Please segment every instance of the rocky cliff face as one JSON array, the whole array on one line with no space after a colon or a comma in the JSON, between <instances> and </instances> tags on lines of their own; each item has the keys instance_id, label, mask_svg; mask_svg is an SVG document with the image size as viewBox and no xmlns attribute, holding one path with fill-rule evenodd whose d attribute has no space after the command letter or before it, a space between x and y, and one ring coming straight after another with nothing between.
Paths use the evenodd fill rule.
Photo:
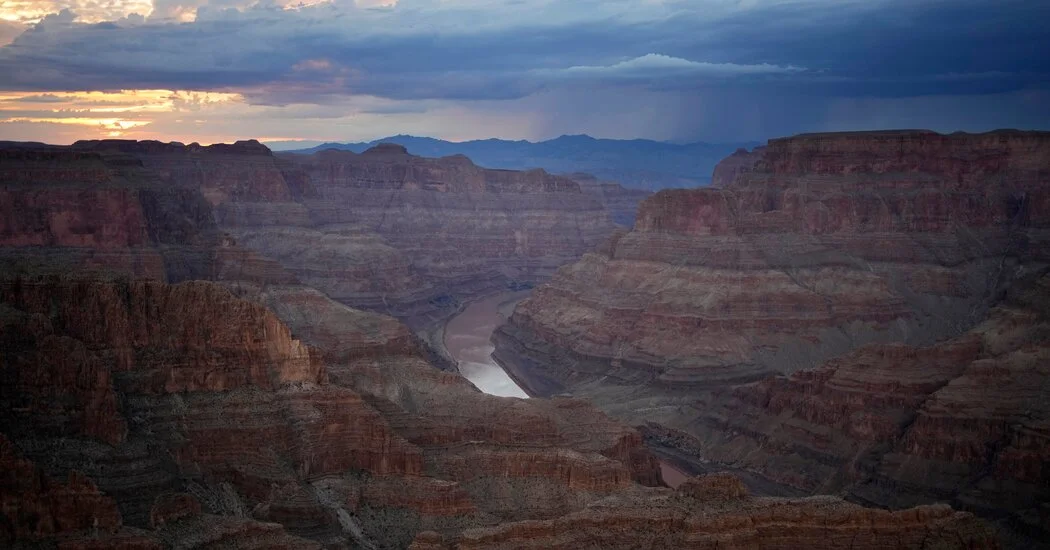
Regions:
<instances>
[{"instance_id":1,"label":"rocky cliff face","mask_svg":"<svg viewBox=\"0 0 1050 550\"><path fill-rule=\"evenodd\" d=\"M549 373L524 368L522 376L537 378L536 387L575 384L597 376L656 384L706 383L742 380L807 367L871 341L897 341L922 344L960 333L981 320L998 291L1025 265L1046 262L1050 220L1042 206L1050 197L1046 159L1050 158L1050 139L1043 134L946 135L876 134L805 137L771 141L763 160L724 190L678 190L659 193L643 203L633 230L575 264L561 269L554 279L521 304L501 336L505 348L530 346L542 356L545 345L568 360ZM879 163L862 153L866 139L874 151L894 150L897 160Z\"/></svg>"},{"instance_id":2,"label":"rocky cliff face","mask_svg":"<svg viewBox=\"0 0 1050 550\"><path fill-rule=\"evenodd\" d=\"M522 304L496 335L497 357L535 393L543 395L570 391L631 422L648 423L653 437L693 458L753 470L774 481L811 492L850 491L854 498L894 506L949 499L985 512L1013 510L1012 521L1039 524L1040 483L1031 466L1048 446L1040 408L1022 399L1017 408L1000 405L999 388L1038 387L1048 377L1026 361L1043 353L1032 346L1043 332L1032 311L1002 322L1005 305L989 312L1005 290L1049 263L1050 135L1018 132L947 136L926 132L803 135L771 142L750 170L741 170L724 190L663 191L644 202L633 230L560 272ZM985 334L1005 331L1014 337L993 353ZM1010 456L1026 481L996 473Z\"/></svg>"},{"instance_id":3,"label":"rocky cliff face","mask_svg":"<svg viewBox=\"0 0 1050 550\"><path fill-rule=\"evenodd\" d=\"M39 279L14 278L0 285L0 301L4 315L0 429L27 459L46 465L48 475L87 477L105 496L113 534L123 524L145 531L203 513L280 524L290 533L324 543L399 547L422 528L451 529L515 519L533 519L572 509L588 499L643 483L659 484L655 460L643 449L640 433L615 423L583 402L505 400L481 394L458 375L442 372L428 364L407 328L391 319L349 309L297 287L260 291L238 286L248 301L211 282L85 282L46 277ZM294 338L287 325L258 302L267 302L292 322L312 318L299 330L319 348ZM78 514L102 514L73 500L67 506ZM25 496L14 496L12 506L18 511ZM326 336L339 331L339 339L326 344ZM30 536L20 531L10 535L17 541ZM170 496L177 493L192 493L193 499Z\"/></svg>"},{"instance_id":4,"label":"rocky cliff face","mask_svg":"<svg viewBox=\"0 0 1050 550\"><path fill-rule=\"evenodd\" d=\"M1004 300L992 310L987 320L960 336L928 347L887 344L868 345L807 370L709 393L687 432L651 425L651 439L685 449L708 460L751 471L775 482L814 493L842 493L857 501L893 507L940 501L1002 519L1012 530L1043 540L1049 481L1044 467L1050 447L1046 393L1050 385L1050 372L1045 368L1050 340L1050 277L1044 273L1014 284Z\"/></svg>"},{"instance_id":5,"label":"rocky cliff face","mask_svg":"<svg viewBox=\"0 0 1050 550\"><path fill-rule=\"evenodd\" d=\"M657 548L734 549L777 547L789 548L896 548L966 545L981 548L994 547L998 544L983 531L969 529L965 515L944 506L919 507L902 513L867 509L830 497L793 500L750 497L737 478L715 475L690 480L674 491L625 492L592 505L584 510L553 520L510 523L491 528L466 530L454 537L443 537L438 533L426 532L419 535L410 548L417 550L484 548L494 549Z\"/></svg>"},{"instance_id":6,"label":"rocky cliff face","mask_svg":"<svg viewBox=\"0 0 1050 550\"><path fill-rule=\"evenodd\" d=\"M623 194L611 193L608 207L602 193L584 193L574 181L538 170L523 172L481 169L463 155L431 160L407 154L401 146L385 144L359 154L337 151L277 157L255 140L209 146L143 141L107 140L78 142L70 147L11 147L4 150L5 161L0 173L9 183L22 182L2 195L5 218L0 230L4 245L48 247L37 252L54 260L53 247L63 247L63 258L79 257L74 264L137 268L137 275L178 280L216 277L203 271L249 265L263 279L287 282L290 277L319 289L342 303L391 314L419 326L454 309L462 298L488 291L545 280L557 267L594 247L614 231L609 209L625 210ZM214 250L225 234L232 237L252 259L200 258L200 249ZM148 250L155 244L167 245L160 250Z\"/></svg>"},{"instance_id":7,"label":"rocky cliff face","mask_svg":"<svg viewBox=\"0 0 1050 550\"><path fill-rule=\"evenodd\" d=\"M461 155L433 160L408 155L401 146L383 144L360 154L337 151L277 157L255 141L209 146L111 140L77 143L71 148L78 154L94 154L141 163L149 177L171 188L198 190L214 207L218 228L234 237L242 247L281 263L298 279L349 305L389 313L408 321L421 323L453 307L463 297L517 283L536 282L549 276L556 267L583 254L611 233L613 224L600 196L581 192L577 183L536 170L525 172L481 169Z\"/></svg>"},{"instance_id":8,"label":"rocky cliff face","mask_svg":"<svg viewBox=\"0 0 1050 550\"><path fill-rule=\"evenodd\" d=\"M89 151L108 154L121 153L141 161L158 177L169 185L198 189L212 205L234 200L264 200L274 202L289 201L292 193L268 148L253 140L207 146L201 146L195 143L188 146L178 143L165 143L154 141L101 140L77 142L70 148L75 151Z\"/></svg>"},{"instance_id":9,"label":"rocky cliff face","mask_svg":"<svg viewBox=\"0 0 1050 550\"><path fill-rule=\"evenodd\" d=\"M672 527L669 537L697 537L715 525L679 528L685 518L709 517L735 522L759 521L760 531L728 527L722 532L738 541L775 540L785 546L804 546L816 535L811 516L845 540L880 542L892 524L899 546L994 547L990 532L971 516L944 509L874 514L835 500L750 501L738 490L719 489L733 480L700 481L680 495L660 487L659 469L640 434L578 399L524 400L486 396L457 374L436 369L409 328L392 318L347 307L291 277L278 263L244 251L214 227L210 203L194 185L170 187L138 157L123 151L78 151L96 168L65 170L65 160L49 159L47 173L65 178L45 186L22 179L4 186L34 208L9 209L0 273L0 493L0 540L4 545L73 548L396 548L432 543L497 547L520 544L523 531L538 544L586 542L571 534L625 524L616 544L636 547L657 544L649 517ZM90 206L128 197L122 216L100 217L63 194L83 188ZM722 509L711 496L745 502ZM25 174L25 161L3 165Z\"/></svg>"},{"instance_id":10,"label":"rocky cliff face","mask_svg":"<svg viewBox=\"0 0 1050 550\"><path fill-rule=\"evenodd\" d=\"M573 173L565 175L580 185L581 191L598 197L608 210L613 221L618 225L628 228L633 226L639 204L653 193L646 190L626 188L619 184L614 182L601 181L594 175L583 173Z\"/></svg>"},{"instance_id":11,"label":"rocky cliff face","mask_svg":"<svg viewBox=\"0 0 1050 550\"><path fill-rule=\"evenodd\" d=\"M0 175L5 183L0 195L3 218L0 224L0 268L9 273L49 273L95 277L118 272L135 278L171 281L232 278L288 284L295 278L273 261L233 245L216 224L211 207L195 183L182 183L163 177L145 165L140 149L148 151L152 145L168 151L172 145L117 141L79 143L71 148L60 147L0 150ZM180 153L176 158L192 158Z\"/></svg>"},{"instance_id":12,"label":"rocky cliff face","mask_svg":"<svg viewBox=\"0 0 1050 550\"><path fill-rule=\"evenodd\" d=\"M737 150L731 155L719 162L714 168L710 186L713 188L723 188L732 183L738 175L751 171L759 161L763 158L765 151L765 147L756 147L750 151L742 148Z\"/></svg>"},{"instance_id":13,"label":"rocky cliff face","mask_svg":"<svg viewBox=\"0 0 1050 550\"><path fill-rule=\"evenodd\" d=\"M359 154L332 150L309 155L286 155L287 170L308 189L300 202L309 222L276 228L273 217L264 212L248 212L256 206L235 205L220 212L227 228L249 247L279 258L303 279L344 303L390 313L410 321L441 310L460 298L513 284L543 280L562 264L583 254L610 234L614 227L600 198L581 191L576 182L538 170L522 172L481 169L461 155L439 159L415 158L398 145L384 144ZM303 243L316 243L317 254L301 255Z\"/></svg>"}]
</instances>

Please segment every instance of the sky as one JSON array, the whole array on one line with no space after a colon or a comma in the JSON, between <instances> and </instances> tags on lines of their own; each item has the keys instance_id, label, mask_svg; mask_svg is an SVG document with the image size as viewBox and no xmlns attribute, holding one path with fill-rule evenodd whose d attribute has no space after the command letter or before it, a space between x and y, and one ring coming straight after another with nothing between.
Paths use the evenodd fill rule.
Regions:
<instances>
[{"instance_id":1,"label":"sky","mask_svg":"<svg viewBox=\"0 0 1050 550\"><path fill-rule=\"evenodd\" d=\"M1001 128L1050 129L1050 0L89 0L0 0L0 139L61 143L104 137L209 143L251 138L263 140L360 141L396 134L426 135L455 141L493 137L536 140L583 132L597 137L720 142L760 140L803 132L900 128L977 131Z\"/></svg>"}]
</instances>

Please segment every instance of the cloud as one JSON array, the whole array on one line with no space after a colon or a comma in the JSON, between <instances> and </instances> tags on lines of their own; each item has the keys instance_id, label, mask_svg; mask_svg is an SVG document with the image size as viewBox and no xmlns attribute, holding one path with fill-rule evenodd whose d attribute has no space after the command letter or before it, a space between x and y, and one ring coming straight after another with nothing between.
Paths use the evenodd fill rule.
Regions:
<instances>
[{"instance_id":1,"label":"cloud","mask_svg":"<svg viewBox=\"0 0 1050 550\"><path fill-rule=\"evenodd\" d=\"M320 102L331 95L366 94L398 99L514 99L563 83L587 82L621 84L648 79L655 90L768 82L787 87L810 86L813 93L880 96L973 92L973 85L993 94L1046 81L1050 63L1031 46L1050 43L1050 31L1032 23L1050 10L1012 0L999 3L883 0L833 3L827 0L732 2L717 0L646 2L579 0L570 4L535 0L404 0L375 10L372 3L328 2L298 7L271 2L247 4L242 0L157 0L148 19L123 18L112 24L84 24L69 9L47 17L0 52L0 67L7 75L0 87L11 90L154 88L241 91L263 103L276 104L306 100L313 89ZM178 22L177 17L194 9L192 22ZM936 75L982 75L974 78L940 78ZM976 36L985 48L971 47ZM324 59L326 66L307 65Z\"/></svg>"},{"instance_id":2,"label":"cloud","mask_svg":"<svg viewBox=\"0 0 1050 550\"><path fill-rule=\"evenodd\" d=\"M15 101L27 103L61 103L66 101L66 99L57 95L49 93L44 94L23 96L10 98L2 101Z\"/></svg>"},{"instance_id":3,"label":"cloud","mask_svg":"<svg viewBox=\"0 0 1050 550\"><path fill-rule=\"evenodd\" d=\"M619 62L609 66L575 66L559 71L566 76L604 76L608 75L632 78L648 78L668 75L697 74L722 76L744 74L760 74L796 72L803 70L793 66L783 67L766 63L754 64L718 63L699 62L660 54L650 53L643 56Z\"/></svg>"},{"instance_id":4,"label":"cloud","mask_svg":"<svg viewBox=\"0 0 1050 550\"><path fill-rule=\"evenodd\" d=\"M574 66L563 69L538 71L533 74L549 83L572 82L578 85L593 86L607 84L633 84L642 83L651 89L694 89L706 83L718 82L727 83L755 77L764 77L802 73L803 69L792 66L781 66L764 63L750 64L701 62L659 54L651 53L604 66Z\"/></svg>"},{"instance_id":5,"label":"cloud","mask_svg":"<svg viewBox=\"0 0 1050 550\"><path fill-rule=\"evenodd\" d=\"M26 29L25 25L19 22L0 19L0 46L4 46L12 41Z\"/></svg>"},{"instance_id":6,"label":"cloud","mask_svg":"<svg viewBox=\"0 0 1050 550\"><path fill-rule=\"evenodd\" d=\"M835 112L846 118L870 122L860 111L893 109L894 101L920 97L967 97L990 113L1012 111L991 101L1050 88L1050 29L1041 23L1050 19L1050 4L1020 0L578 0L433 0L300 2L293 0L154 0L146 12L137 3L67 0L37 3L18 1L55 10L0 50L0 90L39 92L140 89L191 90L231 93L268 116L284 120L317 106L330 114L310 119L403 120L412 115L443 121L448 112L481 114L497 121L499 109L514 112L516 121L530 119L529 131L551 131L571 118L584 128L636 128L650 136L697 136L728 130L720 112L733 108L754 132L776 132L809 124L806 117L778 113L783 108L823 120L830 105L855 105ZM963 127L978 114L954 110Z\"/></svg>"}]
</instances>

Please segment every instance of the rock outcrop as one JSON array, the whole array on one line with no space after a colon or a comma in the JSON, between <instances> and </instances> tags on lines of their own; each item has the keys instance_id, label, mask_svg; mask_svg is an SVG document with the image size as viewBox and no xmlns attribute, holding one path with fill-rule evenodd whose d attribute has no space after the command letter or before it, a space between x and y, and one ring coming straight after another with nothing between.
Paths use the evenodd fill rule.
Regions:
<instances>
[{"instance_id":1,"label":"rock outcrop","mask_svg":"<svg viewBox=\"0 0 1050 550\"><path fill-rule=\"evenodd\" d=\"M1007 133L944 136L930 133L877 133L798 137L771 141L761 162L725 190L680 190L660 192L644 202L633 230L575 264L562 268L553 280L520 304L508 325L498 332L497 354L538 393L556 393L560 388L598 378L666 385L728 383L811 366L869 342L890 341L926 344L961 333L981 320L997 294L1023 266L1049 260L1050 220L1043 204L1050 200L1047 161L1050 157L1050 138L1043 134ZM553 368L514 368L517 359L528 363L531 356Z\"/></svg>"},{"instance_id":2,"label":"rock outcrop","mask_svg":"<svg viewBox=\"0 0 1050 550\"><path fill-rule=\"evenodd\" d=\"M107 234L147 240L135 218L126 221L105 209L106 204L118 209L117 199L136 202L136 194L199 192L214 209L217 230L232 236L243 249L280 263L293 277L350 306L391 314L418 327L455 310L462 298L493 290L536 283L548 278L558 266L579 257L609 236L615 227L610 212L624 219L635 194L609 189L607 193L582 192L577 182L539 170L519 171L482 169L462 155L436 159L411 156L401 146L383 143L361 154L331 150L309 155L275 155L255 140L209 146L115 140L78 142L69 148L49 148L46 154L76 156L77 163L62 161L81 172L80 181L110 181L119 197L101 197L94 206L73 191L58 197L48 190L49 201L66 201L83 211L53 215L85 224L91 215L107 221ZM31 232L46 245L62 244L92 232L51 222L50 232ZM40 181L53 164L21 160L15 174ZM31 197L15 197L8 201L13 207L29 206L28 216L42 207ZM24 157L45 154L28 149L12 149L9 154ZM129 182L138 187L149 181L142 192L120 189ZM20 223L31 228L45 222L32 218ZM7 241L24 238L14 226ZM137 216L133 207L125 215Z\"/></svg>"},{"instance_id":3,"label":"rock outcrop","mask_svg":"<svg viewBox=\"0 0 1050 550\"><path fill-rule=\"evenodd\" d=\"M411 329L391 317L350 308L300 281L297 268L243 250L214 224L211 207L245 204L282 209L313 192L313 177L283 179L290 195L281 195L266 175L261 151L251 143L211 148L119 143L74 146L75 168L63 170L64 160L49 156L43 168L23 159L11 165L17 174L45 172L65 179L42 185L23 175L4 189L33 199L32 208L8 210L16 220L5 225L0 269L0 457L6 477L0 481L0 535L7 544L70 547L400 548L428 542L500 546L530 525L553 525L556 532L588 532L618 523L629 526L616 543L637 547L658 539L639 517L677 526L688 516L759 522L761 535L733 530L736 541L775 540L803 546L815 536L812 522L835 523L840 540L884 542L879 519L847 520L867 514L893 524L901 547L920 547L921 540L957 547L992 547L989 533L976 518L944 508L891 513L865 511L834 500L750 501L725 478L709 480L678 496L661 486L657 460L643 445L643 435L579 399L522 400L485 395L456 373L436 369ZM537 173L527 177L496 175L465 183L500 188L494 194L529 193L530 186L573 189L574 183ZM108 205L126 195L124 216L96 216L62 193L78 188ZM238 158L245 155L263 183L260 191L238 175ZM199 164L201 181L180 183L186 164ZM403 153L381 149L369 154L385 158ZM707 493L718 495L718 505L695 497ZM738 506L747 511L722 514L720 506ZM669 536L696 532L675 527ZM209 168L206 155L223 157Z\"/></svg>"},{"instance_id":4,"label":"rock outcrop","mask_svg":"<svg viewBox=\"0 0 1050 550\"><path fill-rule=\"evenodd\" d=\"M710 187L715 188L724 188L730 184L741 174L751 171L755 166L764 157L765 147L756 147L750 151L742 148L737 150L732 154L721 161L716 165L713 171Z\"/></svg>"},{"instance_id":5,"label":"rock outcrop","mask_svg":"<svg viewBox=\"0 0 1050 550\"><path fill-rule=\"evenodd\" d=\"M626 188L617 183L599 180L596 176L585 173L572 173L565 176L579 184L581 190L585 193L591 194L599 198L605 206L614 222L618 225L628 228L633 226L639 204L653 193L647 190Z\"/></svg>"},{"instance_id":6,"label":"rock outcrop","mask_svg":"<svg viewBox=\"0 0 1050 550\"><path fill-rule=\"evenodd\" d=\"M564 549L587 548L657 548L734 549L774 547L783 548L893 548L948 547L993 548L998 545L988 530L971 526L966 515L953 511L947 506L929 506L898 512L865 509L830 497L791 500L749 497L732 476L715 476L715 479L699 478L691 480L674 491L626 491L614 497L597 502L578 512L554 519L503 524L496 527L466 530L454 537L445 537L433 532L421 533L410 547L415 550L458 549L547 548Z\"/></svg>"},{"instance_id":7,"label":"rock outcrop","mask_svg":"<svg viewBox=\"0 0 1050 550\"><path fill-rule=\"evenodd\" d=\"M90 479L112 503L112 533L123 523L161 539L202 514L245 518L222 537L255 537L241 532L276 523L292 534L328 544L355 539L361 546L402 547L419 530L543 518L577 508L582 502L641 484L659 485L656 461L643 447L640 433L616 423L584 402L507 400L482 394L460 376L432 368L406 327L389 318L348 309L332 301L319 308L308 291L293 287L253 291L243 284L236 287L249 301L214 283L71 281L50 277L11 279L0 285L4 358L0 363L0 430L30 459L47 466L48 474ZM259 302L270 302L292 322L311 319L296 331L323 347L313 347L293 337L288 326ZM328 347L324 338L337 331L345 335ZM18 495L10 510L22 510Z\"/></svg>"},{"instance_id":8,"label":"rock outcrop","mask_svg":"<svg viewBox=\"0 0 1050 550\"><path fill-rule=\"evenodd\" d=\"M941 501L1003 520L1010 529L1042 541L1046 536L1043 504L1050 499L1050 479L1044 466L1050 459L1050 410L1046 396L1050 388L1050 275L1045 274L1013 284L1005 300L992 310L987 320L960 336L926 348L889 343L867 345L816 367L710 393L685 434L652 426L648 433L654 442L688 450L703 459L756 473L767 479L812 493L841 493L859 502L895 507Z\"/></svg>"},{"instance_id":9,"label":"rock outcrop","mask_svg":"<svg viewBox=\"0 0 1050 550\"><path fill-rule=\"evenodd\" d=\"M565 269L518 306L510 321L495 334L496 357L535 395L570 392L629 422L646 425L651 440L702 468L714 463L746 470L783 485L815 493L842 492L857 500L894 507L945 500L994 517L1007 516L1010 528L1046 537L1040 505L1047 497L1042 465L1048 448L1043 386L1050 378L1040 365L1045 339L1044 312L1001 297L1007 291L1045 302L1046 283L1024 283L1050 263L1050 136L1046 133L1004 132L977 135L894 132L808 135L770 141L758 160L737 158L723 167L736 178L722 190L663 191L644 202L633 230Z\"/></svg>"},{"instance_id":10,"label":"rock outcrop","mask_svg":"<svg viewBox=\"0 0 1050 550\"><path fill-rule=\"evenodd\" d=\"M343 303L391 314L412 323L447 309L464 297L513 285L538 282L548 277L557 267L584 254L608 236L614 227L600 197L582 192L576 182L538 170L520 172L479 168L463 155L434 159L411 156L400 145L382 144L360 154L332 149L311 155L283 155L287 170L306 190L300 203L307 219L295 226L275 227L275 222L286 218L268 214L266 205L231 205L219 211L221 222L240 242L271 257L277 257L304 281ZM303 255L303 245L317 252Z\"/></svg>"},{"instance_id":11,"label":"rock outcrop","mask_svg":"<svg viewBox=\"0 0 1050 550\"><path fill-rule=\"evenodd\" d=\"M61 147L0 149L0 175L5 186L0 193L0 264L3 272L73 274L91 279L117 272L131 277L172 282L199 279L232 279L281 284L293 283L294 277L273 261L236 246L216 225L211 207L200 190L227 187L227 182L210 180L206 185L161 178L158 173L144 165L142 153L157 148L184 152L185 148L168 144L117 141L96 143L79 143L71 148ZM201 164L187 153L175 155L193 167ZM255 177L247 173L239 185L247 186ZM200 175L215 172L201 167Z\"/></svg>"}]
</instances>

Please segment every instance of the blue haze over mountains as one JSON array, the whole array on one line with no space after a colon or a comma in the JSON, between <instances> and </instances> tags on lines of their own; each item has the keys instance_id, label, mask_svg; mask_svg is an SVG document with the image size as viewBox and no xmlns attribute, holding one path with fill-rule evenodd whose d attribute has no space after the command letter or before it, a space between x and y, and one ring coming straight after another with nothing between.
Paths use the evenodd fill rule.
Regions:
<instances>
[{"instance_id":1,"label":"blue haze over mountains","mask_svg":"<svg viewBox=\"0 0 1050 550\"><path fill-rule=\"evenodd\" d=\"M427 157L438 157L463 154L482 167L521 170L539 167L556 174L583 172L592 174L603 180L614 181L626 187L654 190L666 188L703 186L709 184L714 165L737 149L758 146L760 142L714 143L699 142L680 144L641 139L629 140L599 139L584 135L566 135L550 140L537 142L490 139L461 142L451 142L433 138L399 135L368 142L350 143L327 143L291 152L308 154L327 149L349 150L359 153L379 143L396 143L404 146L411 154ZM276 142L267 144L276 150L294 147L295 142Z\"/></svg>"}]
</instances>

